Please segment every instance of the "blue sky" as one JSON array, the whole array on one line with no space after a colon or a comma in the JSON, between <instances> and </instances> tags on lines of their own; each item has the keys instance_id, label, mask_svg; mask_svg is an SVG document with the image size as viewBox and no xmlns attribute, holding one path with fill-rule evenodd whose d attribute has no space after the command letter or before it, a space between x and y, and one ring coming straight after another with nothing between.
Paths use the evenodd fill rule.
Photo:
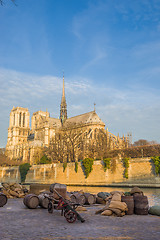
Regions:
<instances>
[{"instance_id":1,"label":"blue sky","mask_svg":"<svg viewBox=\"0 0 160 240\"><path fill-rule=\"evenodd\" d=\"M154 0L33 0L16 0L17 7L8 0L4 0L5 5L0 7L0 131L0 147L5 147L7 140L7 132L9 124L9 115L13 106L28 107L31 116L35 111L48 109L52 117L59 118L60 105L62 90L62 79L64 70L65 79L66 97L69 117L94 110L94 101L96 105L96 112L105 123L109 130L114 134L125 135L132 131L133 141L140 139L154 140L160 142L159 124L160 120L160 0Z\"/></svg>"}]
</instances>

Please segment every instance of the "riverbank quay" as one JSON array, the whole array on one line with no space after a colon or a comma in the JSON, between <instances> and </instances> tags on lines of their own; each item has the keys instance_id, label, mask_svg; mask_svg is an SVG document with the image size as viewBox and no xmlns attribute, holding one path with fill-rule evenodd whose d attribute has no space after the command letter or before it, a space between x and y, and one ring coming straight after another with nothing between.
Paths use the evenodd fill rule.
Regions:
<instances>
[{"instance_id":1,"label":"riverbank quay","mask_svg":"<svg viewBox=\"0 0 160 240\"><path fill-rule=\"evenodd\" d=\"M0 214L1 218L0 223L0 240L43 240L64 239L68 240L99 239L114 239L119 240L119 239L154 240L159 240L160 236L160 217L152 215L127 215L123 217L118 217L95 215L95 211L103 207L101 206L103 205L89 206L86 207L87 211L83 212L79 212L85 220L84 224L77 220L75 223L68 223L65 218L61 215L61 211L54 210L53 214L49 214L47 210L41 208L33 209L29 209L25 207L23 203L23 199L8 199L7 204L3 207L0 208Z\"/></svg>"},{"instance_id":2,"label":"riverbank quay","mask_svg":"<svg viewBox=\"0 0 160 240\"><path fill-rule=\"evenodd\" d=\"M122 159L115 159L112 163L109 170L108 168L105 172L103 160L96 160L93 162L92 171L86 179L86 177L83 164L80 162L77 163L77 170L75 170L75 162L71 162L67 163L67 167L64 169L63 163L57 163L36 165L32 165L28 171L26 176L25 183L32 184L51 184L55 182L68 185L91 186L126 186L131 187L135 186L144 187L160 187L160 176L157 176L155 172L155 167L152 160L149 158L139 158L135 159L129 159L129 167L127 168L128 174L127 179L124 174L125 168ZM8 166L9 167L0 167L0 182L6 182L10 183L15 182L19 183L21 180L19 168L17 165L12 167Z\"/></svg>"}]
</instances>

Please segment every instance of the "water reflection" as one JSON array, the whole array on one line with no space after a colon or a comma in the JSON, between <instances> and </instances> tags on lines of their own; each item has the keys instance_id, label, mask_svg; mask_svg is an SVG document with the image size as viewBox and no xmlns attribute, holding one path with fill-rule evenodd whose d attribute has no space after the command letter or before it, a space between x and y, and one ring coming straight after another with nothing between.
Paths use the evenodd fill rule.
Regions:
<instances>
[{"instance_id":1,"label":"water reflection","mask_svg":"<svg viewBox=\"0 0 160 240\"><path fill-rule=\"evenodd\" d=\"M88 192L96 194L99 192L104 192L119 191L128 192L133 188L123 187L97 187L79 186L67 186L67 191L76 191L83 190L84 192ZM160 205L160 188L141 188L145 196L146 194L147 198L148 196L149 206L157 205Z\"/></svg>"}]
</instances>

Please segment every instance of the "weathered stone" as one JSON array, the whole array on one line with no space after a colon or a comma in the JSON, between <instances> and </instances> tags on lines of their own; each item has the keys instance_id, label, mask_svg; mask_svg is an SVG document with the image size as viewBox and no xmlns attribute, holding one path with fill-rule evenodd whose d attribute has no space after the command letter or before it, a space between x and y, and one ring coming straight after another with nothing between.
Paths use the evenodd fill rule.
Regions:
<instances>
[{"instance_id":1,"label":"weathered stone","mask_svg":"<svg viewBox=\"0 0 160 240\"><path fill-rule=\"evenodd\" d=\"M75 163L68 163L65 172L63 172L63 164L49 164L45 165L45 170L44 169L44 165L33 165L28 172L26 178L26 182L29 183L50 184L55 181L66 184L81 185L85 184L86 185L102 185L111 184L115 185L120 183L123 186L124 183L126 185L133 184L148 186L160 186L160 177L156 176L152 171L153 167L151 162L149 158L144 158L143 160L139 159L132 159L130 163L129 178L125 180L123 175L124 169L123 165L121 161L117 160L116 167L117 169L115 173L114 173L109 169L106 176L106 173L102 167L102 161L95 161L93 165L93 169L86 181L84 173L81 167L81 163L78 163L78 173L75 172ZM0 167L0 182L6 182L15 181L19 171L18 167ZM45 176L45 171L48 173ZM3 176L2 174L3 171Z\"/></svg>"}]
</instances>

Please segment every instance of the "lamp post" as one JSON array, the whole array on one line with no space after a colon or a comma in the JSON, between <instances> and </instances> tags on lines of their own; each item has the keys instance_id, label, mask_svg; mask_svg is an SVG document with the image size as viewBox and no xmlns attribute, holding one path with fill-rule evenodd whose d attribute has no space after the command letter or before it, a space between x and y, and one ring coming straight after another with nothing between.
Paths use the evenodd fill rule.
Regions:
<instances>
[{"instance_id":1,"label":"lamp post","mask_svg":"<svg viewBox=\"0 0 160 240\"><path fill-rule=\"evenodd\" d=\"M143 149L141 149L142 157L143 159Z\"/></svg>"}]
</instances>

